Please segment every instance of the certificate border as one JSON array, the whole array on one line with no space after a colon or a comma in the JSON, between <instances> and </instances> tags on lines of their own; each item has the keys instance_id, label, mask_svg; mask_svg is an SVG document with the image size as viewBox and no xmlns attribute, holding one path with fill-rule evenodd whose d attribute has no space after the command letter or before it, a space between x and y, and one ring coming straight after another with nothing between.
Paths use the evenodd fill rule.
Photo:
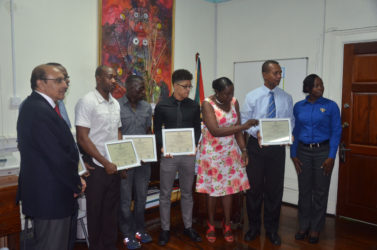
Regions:
<instances>
[{"instance_id":1,"label":"certificate border","mask_svg":"<svg viewBox=\"0 0 377 250\"><path fill-rule=\"evenodd\" d=\"M117 171L126 169L140 166L140 161L136 152L136 150L132 140L118 140L116 141L106 142L105 145L106 152L109 160L111 161L111 157L108 149L108 145L117 144L121 143L130 142L132 146L134 154L136 158L136 163L128 165L121 166L117 166Z\"/></svg>"},{"instance_id":2,"label":"certificate border","mask_svg":"<svg viewBox=\"0 0 377 250\"><path fill-rule=\"evenodd\" d=\"M83 168L83 170L79 172L78 171L79 176L81 176L88 172L88 171L82 158L82 156L80 152L79 155L79 161Z\"/></svg>"},{"instance_id":3,"label":"certificate border","mask_svg":"<svg viewBox=\"0 0 377 250\"><path fill-rule=\"evenodd\" d=\"M259 119L260 134L262 138L261 145L277 145L292 144L292 137L291 120L288 118L262 118L264 119ZM287 142L266 143L264 142L263 137L263 132L262 123L265 121L288 121L289 127L289 132L290 130L289 137L289 141Z\"/></svg>"},{"instance_id":4,"label":"certificate border","mask_svg":"<svg viewBox=\"0 0 377 250\"><path fill-rule=\"evenodd\" d=\"M144 162L157 162L157 158L156 141L155 136L154 134L150 134L148 135L123 135L122 138L124 139L128 139L132 140L132 138L152 138L153 140L153 144L154 158L146 159L138 159ZM137 153L137 150L136 151Z\"/></svg>"},{"instance_id":5,"label":"certificate border","mask_svg":"<svg viewBox=\"0 0 377 250\"><path fill-rule=\"evenodd\" d=\"M183 155L194 155L195 153L195 144L194 129L192 128L182 128L180 129L162 129L162 135L164 152L164 156L170 155L174 156ZM176 153L172 153L166 152L165 147L165 137L166 133L173 132L178 132L180 131L189 131L191 132L193 145L192 151L186 152Z\"/></svg>"}]
</instances>

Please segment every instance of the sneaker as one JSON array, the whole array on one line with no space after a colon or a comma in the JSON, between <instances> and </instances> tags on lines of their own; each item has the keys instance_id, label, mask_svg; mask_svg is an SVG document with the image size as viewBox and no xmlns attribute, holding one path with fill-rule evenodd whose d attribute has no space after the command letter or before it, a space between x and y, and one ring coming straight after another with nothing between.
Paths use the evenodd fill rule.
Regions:
<instances>
[{"instance_id":1,"label":"sneaker","mask_svg":"<svg viewBox=\"0 0 377 250\"><path fill-rule=\"evenodd\" d=\"M126 237L124 240L124 244L126 245L127 249L137 249L141 248L141 246L140 242L135 239L136 238L130 237Z\"/></svg>"},{"instance_id":2,"label":"sneaker","mask_svg":"<svg viewBox=\"0 0 377 250\"><path fill-rule=\"evenodd\" d=\"M136 232L135 237L138 240L142 242L140 243L148 243L152 241L152 239L150 235L148 233L144 232Z\"/></svg>"}]
</instances>

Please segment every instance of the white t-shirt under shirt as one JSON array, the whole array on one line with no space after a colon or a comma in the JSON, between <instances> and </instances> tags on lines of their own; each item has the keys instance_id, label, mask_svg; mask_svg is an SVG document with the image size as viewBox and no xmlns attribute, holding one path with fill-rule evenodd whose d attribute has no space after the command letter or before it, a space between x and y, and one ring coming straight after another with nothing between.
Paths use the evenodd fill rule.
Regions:
<instances>
[{"instance_id":1,"label":"white t-shirt under shirt","mask_svg":"<svg viewBox=\"0 0 377 250\"><path fill-rule=\"evenodd\" d=\"M101 154L108 158L106 154L105 145L106 142L114 141L118 140L118 128L121 127L120 114L120 107L118 101L109 94L109 101L103 98L101 94L96 90L95 90L88 93L78 101L75 107L75 125L78 126L89 128L89 137ZM94 163L103 167L100 163L93 158Z\"/></svg>"}]
</instances>

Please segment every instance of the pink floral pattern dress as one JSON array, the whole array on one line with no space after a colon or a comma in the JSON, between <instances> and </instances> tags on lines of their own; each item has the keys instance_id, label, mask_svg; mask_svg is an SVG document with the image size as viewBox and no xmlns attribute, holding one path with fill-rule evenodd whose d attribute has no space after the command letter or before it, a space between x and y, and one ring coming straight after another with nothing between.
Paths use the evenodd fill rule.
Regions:
<instances>
[{"instance_id":1,"label":"pink floral pattern dress","mask_svg":"<svg viewBox=\"0 0 377 250\"><path fill-rule=\"evenodd\" d=\"M211 196L223 196L233 194L250 188L245 167L242 167L242 161L241 152L234 135L222 137L214 137L204 125L202 132L202 140L199 146L197 164L198 162L198 169L196 185L196 192L203 193L207 193ZM226 112L220 109L211 99L207 98L204 100L211 104L215 113L217 122L219 127L229 127L234 126L237 122L238 118L235 106L236 100L235 98L232 99L230 112Z\"/></svg>"}]
</instances>

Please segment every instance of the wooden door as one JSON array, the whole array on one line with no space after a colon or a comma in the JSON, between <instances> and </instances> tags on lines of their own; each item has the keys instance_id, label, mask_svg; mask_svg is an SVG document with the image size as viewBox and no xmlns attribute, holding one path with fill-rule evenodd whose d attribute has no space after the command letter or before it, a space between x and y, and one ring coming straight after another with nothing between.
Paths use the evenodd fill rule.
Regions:
<instances>
[{"instance_id":1,"label":"wooden door","mask_svg":"<svg viewBox=\"0 0 377 250\"><path fill-rule=\"evenodd\" d=\"M351 218L375 224L377 224L377 41L368 43L346 44L344 48L343 81L342 106L342 118L343 130L340 149L340 158L337 208L337 215Z\"/></svg>"}]
</instances>

